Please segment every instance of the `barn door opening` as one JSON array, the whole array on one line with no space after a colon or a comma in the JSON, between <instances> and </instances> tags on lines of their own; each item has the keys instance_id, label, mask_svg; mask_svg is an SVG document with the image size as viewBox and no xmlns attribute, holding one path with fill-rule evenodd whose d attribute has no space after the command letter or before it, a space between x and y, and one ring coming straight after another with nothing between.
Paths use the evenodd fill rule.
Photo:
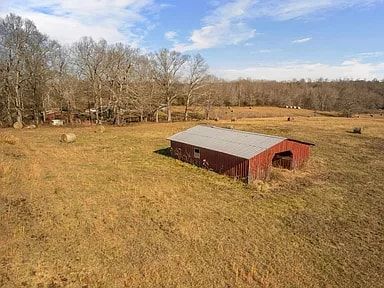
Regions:
<instances>
[{"instance_id":1,"label":"barn door opening","mask_svg":"<svg viewBox=\"0 0 384 288\"><path fill-rule=\"evenodd\" d=\"M272 163L273 167L275 167L287 169L292 169L293 167L293 155L291 151L283 151L285 152L276 153L273 158Z\"/></svg>"}]
</instances>

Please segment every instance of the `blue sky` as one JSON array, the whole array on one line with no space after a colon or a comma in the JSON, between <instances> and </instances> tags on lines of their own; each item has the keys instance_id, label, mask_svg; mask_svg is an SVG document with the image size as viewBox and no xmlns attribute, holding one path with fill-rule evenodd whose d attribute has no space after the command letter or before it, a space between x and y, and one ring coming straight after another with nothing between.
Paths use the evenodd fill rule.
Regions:
<instances>
[{"instance_id":1,"label":"blue sky","mask_svg":"<svg viewBox=\"0 0 384 288\"><path fill-rule=\"evenodd\" d=\"M363 79L384 78L384 0L207 0L181 1L169 0L0 0L0 16L12 12L33 20L41 31L64 43L71 43L83 36L91 36L96 39L104 38L110 42L121 42L150 51L164 47L186 53L201 53L209 63L212 73L227 79L236 79L240 77L259 79L288 80L306 78L320 78L335 79L344 78Z\"/></svg>"}]
</instances>

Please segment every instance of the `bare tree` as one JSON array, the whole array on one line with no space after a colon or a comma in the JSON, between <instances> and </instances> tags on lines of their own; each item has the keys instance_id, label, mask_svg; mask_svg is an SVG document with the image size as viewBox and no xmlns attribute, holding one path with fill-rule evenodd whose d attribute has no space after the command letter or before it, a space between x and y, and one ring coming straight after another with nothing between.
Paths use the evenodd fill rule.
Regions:
<instances>
[{"instance_id":1,"label":"bare tree","mask_svg":"<svg viewBox=\"0 0 384 288\"><path fill-rule=\"evenodd\" d=\"M17 122L23 123L24 114L31 115L33 112L33 117L38 124L41 112L42 112L44 99L47 89L46 85L49 80L51 72L50 62L51 52L59 45L56 41L51 41L47 36L39 32L31 20L25 20L18 16L11 14L0 20L0 52L1 72L3 79L1 88L5 96L5 101L3 101L6 111L8 125L15 118Z\"/></svg>"},{"instance_id":2,"label":"bare tree","mask_svg":"<svg viewBox=\"0 0 384 288\"><path fill-rule=\"evenodd\" d=\"M120 43L108 47L106 57L105 64L106 66L105 71L107 83L106 85L111 93L111 97L109 97L109 106L111 106L113 123L120 125L121 123L121 109L124 104L127 105L134 92L131 86L131 81L133 70L138 53L138 49L133 49Z\"/></svg>"},{"instance_id":3,"label":"bare tree","mask_svg":"<svg viewBox=\"0 0 384 288\"><path fill-rule=\"evenodd\" d=\"M188 119L189 106L193 103L202 91L201 91L207 83L208 77L208 71L209 67L205 60L200 54L196 54L188 59L187 64L187 71L185 92L184 101L185 108L184 113L184 120L187 121Z\"/></svg>"},{"instance_id":4,"label":"bare tree","mask_svg":"<svg viewBox=\"0 0 384 288\"><path fill-rule=\"evenodd\" d=\"M130 105L134 109L139 112L140 116L140 121L146 121L149 115L155 114L155 121L158 122L158 117L156 117L158 109L161 105L162 101L162 95L158 92L154 78L152 73L151 60L147 55L141 55L137 60L134 70L132 85L133 94L130 100Z\"/></svg>"},{"instance_id":5,"label":"bare tree","mask_svg":"<svg viewBox=\"0 0 384 288\"><path fill-rule=\"evenodd\" d=\"M77 73L81 79L85 79L90 82L93 99L96 107L96 121L99 123L102 117L100 113L102 112L103 105L102 90L102 85L104 74L106 67L105 62L106 58L107 42L104 40L100 40L99 42L95 42L92 38L84 37L79 41L73 44L72 49L72 55L73 63L77 69Z\"/></svg>"},{"instance_id":6,"label":"bare tree","mask_svg":"<svg viewBox=\"0 0 384 288\"><path fill-rule=\"evenodd\" d=\"M14 108L16 112L16 121L22 123L23 119L24 95L27 78L25 71L25 57L26 51L31 34L36 33L36 28L31 21L22 19L22 18L13 14L11 14L0 20L0 47L1 59L3 63L3 74L5 78L4 84L7 97L8 120L12 120L12 114L11 109Z\"/></svg>"},{"instance_id":7,"label":"bare tree","mask_svg":"<svg viewBox=\"0 0 384 288\"><path fill-rule=\"evenodd\" d=\"M187 56L183 55L180 53L174 51L170 51L166 49L162 49L158 52L152 56L152 67L154 80L156 81L158 88L161 92L164 98L165 104L167 108L167 118L168 122L172 122L172 105L175 100L178 96L177 89L178 82L180 78L181 69L187 60Z\"/></svg>"},{"instance_id":8,"label":"bare tree","mask_svg":"<svg viewBox=\"0 0 384 288\"><path fill-rule=\"evenodd\" d=\"M220 91L220 85L222 84L216 77L212 75L208 75L206 80L206 84L203 89L202 93L202 97L199 98L199 105L203 106L204 112L204 116L206 120L210 120L211 116L211 112L214 107L220 105L220 97L219 99Z\"/></svg>"}]
</instances>

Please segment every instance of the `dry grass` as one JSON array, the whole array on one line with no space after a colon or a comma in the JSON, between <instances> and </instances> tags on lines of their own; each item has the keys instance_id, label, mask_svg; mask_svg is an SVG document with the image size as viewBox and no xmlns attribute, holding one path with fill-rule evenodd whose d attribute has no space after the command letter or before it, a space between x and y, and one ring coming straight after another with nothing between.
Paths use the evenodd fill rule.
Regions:
<instances>
[{"instance_id":1,"label":"dry grass","mask_svg":"<svg viewBox=\"0 0 384 288\"><path fill-rule=\"evenodd\" d=\"M3 143L13 145L17 144L19 141L19 139L13 135L12 134L4 133L0 133L0 143Z\"/></svg>"},{"instance_id":2,"label":"dry grass","mask_svg":"<svg viewBox=\"0 0 384 288\"><path fill-rule=\"evenodd\" d=\"M59 136L71 129L61 128L42 128L38 130L5 130L7 134L21 140L13 145L0 140L0 227L0 287L268 287L380 287L384 281L384 194L383 170L384 124L383 119L351 119L318 117L297 117L294 122L287 122L285 118L278 118L211 122L220 125L298 138L316 143L312 157L306 168L300 171L275 170L269 184L260 183L250 187L222 176L180 162L153 152L167 146L166 137L194 124L190 123L136 125L124 128L109 127L104 134L94 133L93 127L73 129L79 139L71 145L60 144ZM362 135L347 133L351 127L365 127Z\"/></svg>"},{"instance_id":3,"label":"dry grass","mask_svg":"<svg viewBox=\"0 0 384 288\"><path fill-rule=\"evenodd\" d=\"M214 107L210 113L210 118L213 119L218 118L222 120L240 119L249 118L259 118L282 117L296 117L300 116L305 117L311 117L316 115L313 110L299 109L292 109L273 107L265 107L261 106L251 107L239 107L236 106L232 107ZM199 106L191 107L191 116L198 116L198 118L204 118L204 109ZM181 106L177 106L179 107L174 107L173 111L181 114L183 113L185 108ZM178 118L182 119L182 114Z\"/></svg>"}]
</instances>

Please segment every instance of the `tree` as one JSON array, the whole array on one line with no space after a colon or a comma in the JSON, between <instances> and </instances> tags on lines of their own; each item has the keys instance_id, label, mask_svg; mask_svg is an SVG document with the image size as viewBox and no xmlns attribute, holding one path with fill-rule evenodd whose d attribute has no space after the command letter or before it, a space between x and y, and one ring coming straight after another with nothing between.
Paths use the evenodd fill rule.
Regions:
<instances>
[{"instance_id":1,"label":"tree","mask_svg":"<svg viewBox=\"0 0 384 288\"><path fill-rule=\"evenodd\" d=\"M133 70L138 54L138 49L133 49L120 43L107 47L105 63L105 76L107 81L106 85L111 93L111 97L109 97L109 105L111 107L113 123L119 125L121 124L121 108L129 103L131 96L135 93L131 86L131 81Z\"/></svg>"},{"instance_id":2,"label":"tree","mask_svg":"<svg viewBox=\"0 0 384 288\"><path fill-rule=\"evenodd\" d=\"M105 65L106 58L107 42L103 40L96 42L91 38L87 37L83 37L80 41L73 44L72 49L72 61L77 71L79 77L86 80L90 83L93 99L96 109L96 121L99 123L102 119L101 113L103 108L103 100L102 95L103 81L107 65Z\"/></svg>"},{"instance_id":3,"label":"tree","mask_svg":"<svg viewBox=\"0 0 384 288\"><path fill-rule=\"evenodd\" d=\"M188 59L187 63L187 67L186 86L186 90L184 98L185 111L184 112L184 120L187 121L188 119L188 113L190 105L195 101L204 86L207 85L208 75L208 71L209 67L205 60L200 54L196 54Z\"/></svg>"},{"instance_id":4,"label":"tree","mask_svg":"<svg viewBox=\"0 0 384 288\"><path fill-rule=\"evenodd\" d=\"M139 112L140 116L140 121L145 121L149 115L155 114L155 121L158 122L158 109L161 105L162 101L162 96L159 92L157 94L156 83L152 74L151 59L146 55L142 55L137 58L136 66L135 64L134 69L132 85L132 91L134 92L129 102L133 109Z\"/></svg>"},{"instance_id":5,"label":"tree","mask_svg":"<svg viewBox=\"0 0 384 288\"><path fill-rule=\"evenodd\" d=\"M212 75L208 75L206 80L206 84L202 92L202 96L199 100L199 104L203 107L204 111L204 116L206 120L210 120L211 114L211 112L214 106L216 106L220 104L220 100L218 95L220 95L220 85L222 84L216 77Z\"/></svg>"},{"instance_id":6,"label":"tree","mask_svg":"<svg viewBox=\"0 0 384 288\"><path fill-rule=\"evenodd\" d=\"M156 53L152 55L152 69L153 77L156 83L158 88L163 96L164 101L167 108L167 118L168 122L172 122L172 117L171 113L172 105L178 95L177 90L177 86L181 75L180 74L181 69L187 60L187 56L183 55L180 53L174 51L170 51L166 49L162 49ZM160 109L161 105L157 108Z\"/></svg>"},{"instance_id":7,"label":"tree","mask_svg":"<svg viewBox=\"0 0 384 288\"><path fill-rule=\"evenodd\" d=\"M47 37L39 32L31 20L23 20L21 17L11 14L0 20L0 59L1 63L3 80L2 85L6 96L5 105L7 112L7 118L8 122L13 121L13 115L12 110L16 111L16 121L21 123L23 122L24 106L26 100L32 100L30 98L26 99L25 95L29 87L35 93L38 85L42 85L44 80L45 66L44 52L47 53ZM36 101L36 94L31 98Z\"/></svg>"}]
</instances>

